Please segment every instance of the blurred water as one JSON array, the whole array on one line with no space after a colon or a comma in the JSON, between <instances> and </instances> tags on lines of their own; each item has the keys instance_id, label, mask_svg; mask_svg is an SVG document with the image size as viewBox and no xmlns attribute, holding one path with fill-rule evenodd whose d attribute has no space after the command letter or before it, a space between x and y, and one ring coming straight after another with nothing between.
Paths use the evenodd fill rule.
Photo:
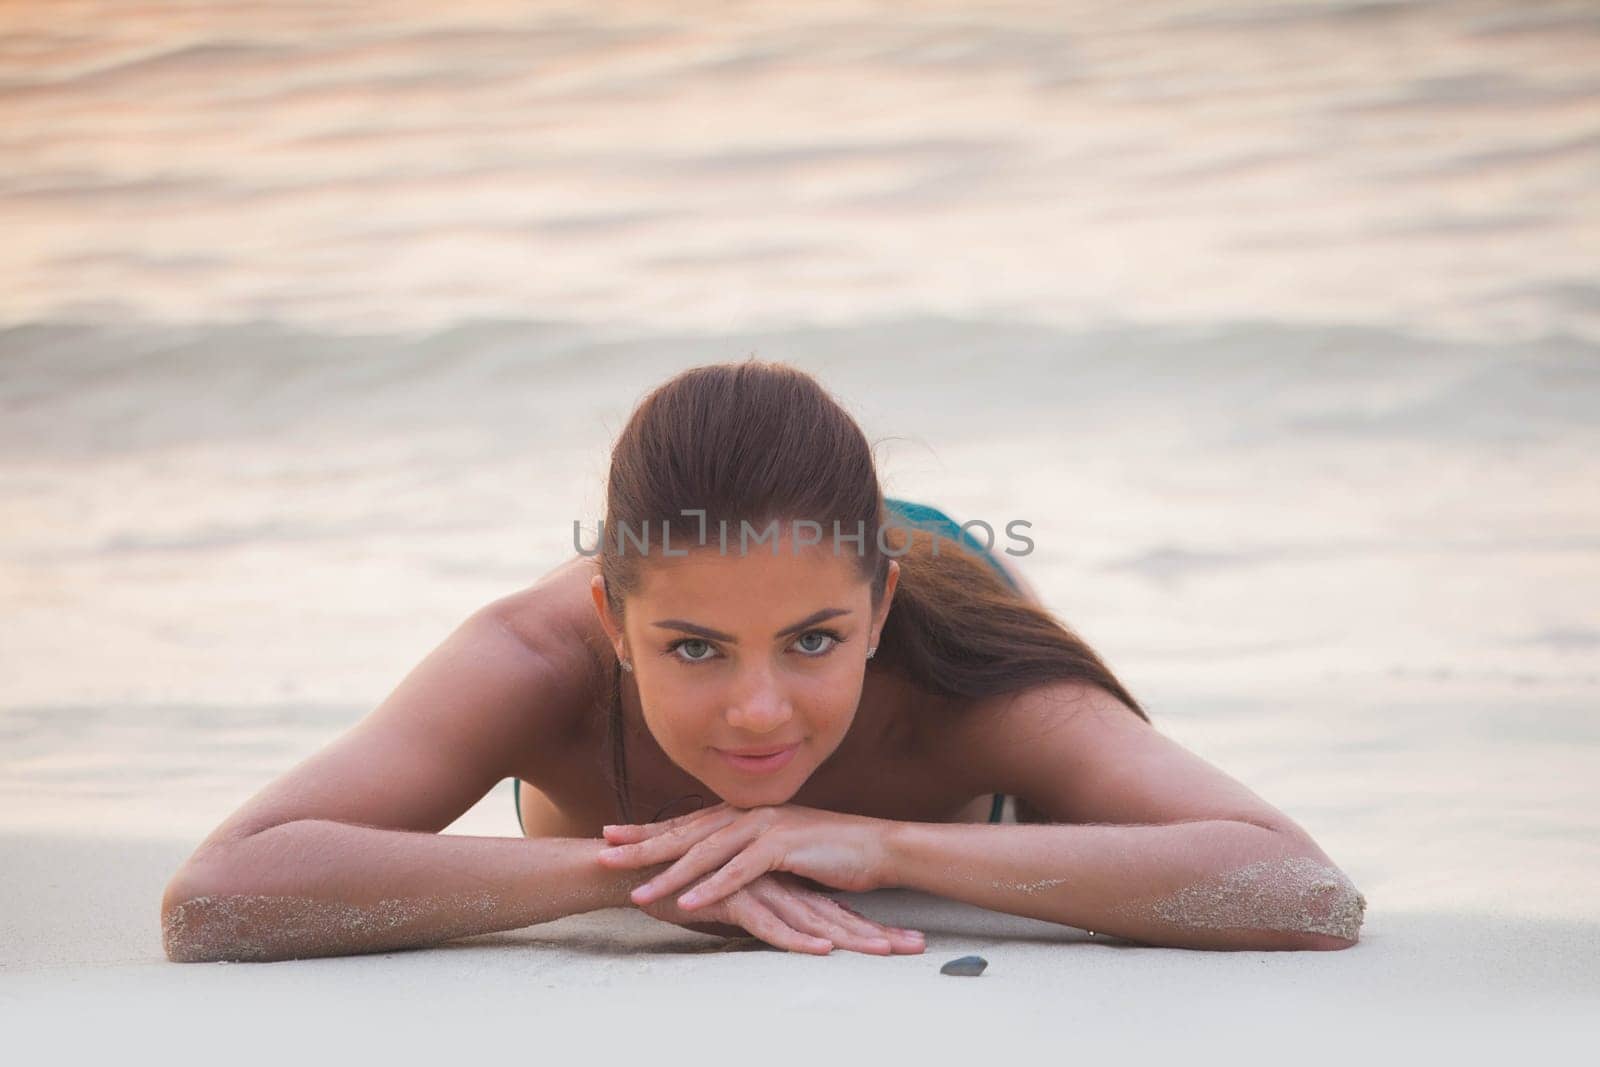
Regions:
<instances>
[{"instance_id":1,"label":"blurred water","mask_svg":"<svg viewBox=\"0 0 1600 1067\"><path fill-rule=\"evenodd\" d=\"M572 520L598 517L609 442L643 392L686 365L755 354L812 370L854 411L878 447L887 489L969 518L1031 520L1038 551L1020 564L1054 610L1099 648L1160 725L1303 822L1380 907L1508 908L1592 919L1600 862L1600 271L1600 23L1591 4L948 5L918 15L862 3L711 9L473 4L396 6L377 21L338 5L185 5L182 17L132 17L95 4L6 7L0 42L0 636L0 829L198 838L256 789L364 714L471 609L525 585L569 554ZM515 834L504 787L455 828Z\"/></svg>"},{"instance_id":2,"label":"blurred water","mask_svg":"<svg viewBox=\"0 0 1600 1067\"><path fill-rule=\"evenodd\" d=\"M1600 16L1591 2L1104 2L904 5L855 1L815 4L406 2L389 4L208 2L131 10L112 2L5 6L0 28L0 321L131 314L187 321L267 318L366 331L377 323L429 329L467 317L551 318L654 328L805 324L929 310L1064 324L1235 319L1356 322L1471 336L1600 330L1595 250L1600 228Z\"/></svg>"}]
</instances>

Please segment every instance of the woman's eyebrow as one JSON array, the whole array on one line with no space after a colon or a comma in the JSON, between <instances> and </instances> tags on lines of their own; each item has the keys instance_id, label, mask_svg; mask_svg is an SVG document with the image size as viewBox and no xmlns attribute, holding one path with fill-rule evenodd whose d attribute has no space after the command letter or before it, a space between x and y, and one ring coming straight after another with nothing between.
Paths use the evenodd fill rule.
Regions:
<instances>
[{"instance_id":1,"label":"woman's eyebrow","mask_svg":"<svg viewBox=\"0 0 1600 1067\"><path fill-rule=\"evenodd\" d=\"M684 620L676 619L656 620L653 625L660 627L678 630L708 639L734 644L738 644L738 639L732 635ZM773 637L782 637L802 630L821 622L838 616L851 614L851 610L836 607L822 609L797 622L777 631Z\"/></svg>"}]
</instances>

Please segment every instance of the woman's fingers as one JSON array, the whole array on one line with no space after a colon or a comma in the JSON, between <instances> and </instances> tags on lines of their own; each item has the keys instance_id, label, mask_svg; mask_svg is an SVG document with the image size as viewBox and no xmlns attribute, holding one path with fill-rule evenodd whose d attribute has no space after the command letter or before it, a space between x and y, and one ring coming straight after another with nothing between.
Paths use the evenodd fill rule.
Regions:
<instances>
[{"instance_id":1,"label":"woman's fingers","mask_svg":"<svg viewBox=\"0 0 1600 1067\"><path fill-rule=\"evenodd\" d=\"M687 911L704 907L730 895L772 870L774 864L769 860L770 851L761 841L751 845L748 839L737 844L739 851L729 859L707 864L696 864L696 873L690 875L678 884L685 884L700 871L709 870L720 865L720 869L677 899L677 905ZM662 875L653 881L660 881ZM676 891L674 886L668 891ZM670 869L664 875L672 873Z\"/></svg>"},{"instance_id":2,"label":"woman's fingers","mask_svg":"<svg viewBox=\"0 0 1600 1067\"><path fill-rule=\"evenodd\" d=\"M684 855L692 846L736 820L737 815L731 811L709 815L699 822L683 824L654 836L635 842L615 845L601 850L596 854L599 861L606 866L620 868L647 866L676 859Z\"/></svg>"},{"instance_id":3,"label":"woman's fingers","mask_svg":"<svg viewBox=\"0 0 1600 1067\"><path fill-rule=\"evenodd\" d=\"M643 824L608 824L601 829L604 840L615 843L630 843L648 839L686 825L713 814L726 811L731 807L725 801L715 805L669 819Z\"/></svg>"},{"instance_id":4,"label":"woman's fingers","mask_svg":"<svg viewBox=\"0 0 1600 1067\"><path fill-rule=\"evenodd\" d=\"M709 808L704 808L668 819L642 824L608 824L602 827L602 837L609 842L618 843L629 843L644 840L691 823L710 814L728 808L725 802Z\"/></svg>"},{"instance_id":5,"label":"woman's fingers","mask_svg":"<svg viewBox=\"0 0 1600 1067\"><path fill-rule=\"evenodd\" d=\"M602 829L602 836L606 841L616 844L632 843L645 840L685 825L702 815L701 811L669 820L665 820L659 823L606 825Z\"/></svg>"},{"instance_id":6,"label":"woman's fingers","mask_svg":"<svg viewBox=\"0 0 1600 1067\"><path fill-rule=\"evenodd\" d=\"M839 947L870 954L919 954L925 950L925 941L919 933L881 924L862 915L830 896L805 890L776 877L755 884L749 889L793 925L798 924L808 932L829 938ZM804 910L797 914L795 905Z\"/></svg>"},{"instance_id":7,"label":"woman's fingers","mask_svg":"<svg viewBox=\"0 0 1600 1067\"><path fill-rule=\"evenodd\" d=\"M798 930L783 920L761 900L751 893L743 893L728 902L727 909L734 920L752 935L779 948L812 954L827 955L835 946L829 939Z\"/></svg>"},{"instance_id":8,"label":"woman's fingers","mask_svg":"<svg viewBox=\"0 0 1600 1067\"><path fill-rule=\"evenodd\" d=\"M925 940L921 934L880 923L860 914L841 902L824 894L802 893L803 899L808 898L813 905L829 914L841 925L853 930L858 936L883 939L894 953L914 954L921 953L925 948Z\"/></svg>"},{"instance_id":9,"label":"woman's fingers","mask_svg":"<svg viewBox=\"0 0 1600 1067\"><path fill-rule=\"evenodd\" d=\"M767 874L698 913L699 922L686 922L688 916L669 899L642 908L655 917L689 928L729 936L733 928L784 950L826 955L835 947L880 956L897 952L916 953L924 950L920 940L907 940L910 933L876 923L829 896L806 890L785 880L780 874Z\"/></svg>"},{"instance_id":10,"label":"woman's fingers","mask_svg":"<svg viewBox=\"0 0 1600 1067\"><path fill-rule=\"evenodd\" d=\"M866 954L887 955L892 953L893 947L889 939L869 930L863 930L841 921L838 913L832 914L808 901L801 894L775 884L754 891L762 901L790 926L809 934L826 938L837 947Z\"/></svg>"},{"instance_id":11,"label":"woman's fingers","mask_svg":"<svg viewBox=\"0 0 1600 1067\"><path fill-rule=\"evenodd\" d=\"M629 897L637 904L645 904L673 893L705 874L723 867L714 878L721 885L729 885L729 866L737 873L749 869L751 864L739 862L749 851L746 847L752 834L718 831L691 847L669 867L633 890ZM679 898L677 906L686 910L719 900L733 890L723 889L686 903L684 898ZM767 868L763 866L753 874L736 879L731 888L736 889L760 874L765 873ZM699 892L706 887L703 882L694 892Z\"/></svg>"}]
</instances>

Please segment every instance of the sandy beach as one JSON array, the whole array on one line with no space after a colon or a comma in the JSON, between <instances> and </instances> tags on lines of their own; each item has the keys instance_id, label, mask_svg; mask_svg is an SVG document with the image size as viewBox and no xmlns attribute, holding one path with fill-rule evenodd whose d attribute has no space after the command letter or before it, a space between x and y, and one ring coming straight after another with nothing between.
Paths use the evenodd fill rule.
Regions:
<instances>
[{"instance_id":1,"label":"sandy beach","mask_svg":"<svg viewBox=\"0 0 1600 1067\"><path fill-rule=\"evenodd\" d=\"M1406 1054L1488 1063L1514 1056L1579 1054L1594 1038L1600 944L1594 923L1487 912L1398 911L1377 902L1358 948L1336 953L1217 953L1151 948L901 891L843 896L867 914L928 932L924 955L877 958L842 952L813 958L672 928L632 911L608 910L413 952L264 964L168 964L161 958L154 902L170 869L187 853L183 842L9 835L0 840L4 884L6 961L0 993L13 1047L70 1059L116 1054L130 1045L162 1050L184 1063L224 1054L233 1062L268 1063L314 1050L400 1056L413 1063L438 1055L593 1055L605 1062L734 1060L757 1050L764 1061L808 1063L818 1056L906 1055L943 1064L982 1059L1029 1060L1068 1048L1071 1055L1203 1057L1250 1063L1329 1063ZM939 963L974 952L990 961L979 979L941 977Z\"/></svg>"},{"instance_id":2,"label":"sandy beach","mask_svg":"<svg viewBox=\"0 0 1600 1067\"><path fill-rule=\"evenodd\" d=\"M1083 1056L1297 1064L1418 1055L1472 1063L1577 1055L1600 1035L1600 256L1600 24L1584 3L942 6L917 17L853 0L825 8L757 4L739 21L689 5L397 5L382 21L314 7L195 4L185 18L13 10L0 68L0 667L0 1019L26 1063L154 1054L181 1062L273 1063L336 1051L401 1057L578 1055L604 1062L1069 1061ZM264 964L169 964L162 955L157 907L164 883L198 841L249 796L359 720L470 612L553 569L600 515L608 445L641 395L681 368L751 355L794 363L834 390L876 445L885 492L995 524L1027 519L1037 548L1018 564L1050 608L1091 642L1165 731L1297 820L1368 900L1360 944L1341 952L1200 952L1155 948L899 890L846 896L863 913L928 932L923 956L813 958L698 934L617 909L409 952ZM445 832L516 837L508 779ZM981 978L941 977L940 963L975 952L990 962Z\"/></svg>"}]
</instances>

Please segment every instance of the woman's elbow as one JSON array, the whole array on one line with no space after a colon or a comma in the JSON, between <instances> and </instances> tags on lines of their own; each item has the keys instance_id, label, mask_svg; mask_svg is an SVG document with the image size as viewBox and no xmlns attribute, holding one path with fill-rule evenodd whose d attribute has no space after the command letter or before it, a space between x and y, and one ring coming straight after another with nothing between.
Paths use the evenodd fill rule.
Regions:
<instances>
[{"instance_id":1,"label":"woman's elbow","mask_svg":"<svg viewBox=\"0 0 1600 1067\"><path fill-rule=\"evenodd\" d=\"M213 866L209 868L191 858L172 877L165 888L161 903L160 916L163 950L169 961L181 963L235 961L262 958L258 946L246 943L230 902L240 899L235 890L228 889Z\"/></svg>"},{"instance_id":2,"label":"woman's elbow","mask_svg":"<svg viewBox=\"0 0 1600 1067\"><path fill-rule=\"evenodd\" d=\"M1345 949L1355 946L1359 939L1358 933L1347 937L1315 932L1293 932L1285 936L1287 940L1283 948L1290 951L1329 951Z\"/></svg>"},{"instance_id":3,"label":"woman's elbow","mask_svg":"<svg viewBox=\"0 0 1600 1067\"><path fill-rule=\"evenodd\" d=\"M186 866L177 872L167 884L161 901L160 916L163 951L170 962L214 962L225 958L212 938L205 933L208 906L212 900L188 881Z\"/></svg>"},{"instance_id":4,"label":"woman's elbow","mask_svg":"<svg viewBox=\"0 0 1600 1067\"><path fill-rule=\"evenodd\" d=\"M1346 875L1336 867L1310 867L1309 875L1300 884L1291 905L1292 913L1285 932L1290 942L1286 947L1291 949L1325 951L1350 948L1358 943L1367 905L1366 898Z\"/></svg>"},{"instance_id":5,"label":"woman's elbow","mask_svg":"<svg viewBox=\"0 0 1600 1067\"><path fill-rule=\"evenodd\" d=\"M162 941L164 953L169 961L177 963L204 962L216 962L231 958L224 948L202 932L205 924L204 914L209 897L175 898L170 896L163 899L161 914Z\"/></svg>"}]
</instances>

